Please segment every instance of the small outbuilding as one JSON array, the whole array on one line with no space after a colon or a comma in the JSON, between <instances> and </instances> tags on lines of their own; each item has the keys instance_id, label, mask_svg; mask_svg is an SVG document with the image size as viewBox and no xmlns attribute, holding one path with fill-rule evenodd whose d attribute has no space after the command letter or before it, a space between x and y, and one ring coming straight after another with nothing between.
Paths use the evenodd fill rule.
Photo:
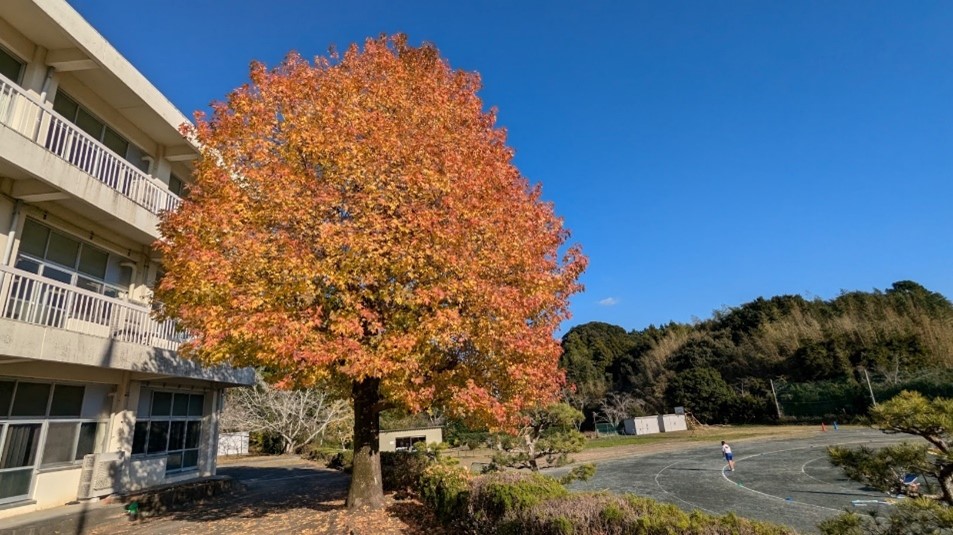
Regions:
<instances>
[{"instance_id":1,"label":"small outbuilding","mask_svg":"<svg viewBox=\"0 0 953 535\"><path fill-rule=\"evenodd\" d=\"M663 432L683 431L687 430L687 422L684 414L666 414L657 416L657 424L659 429Z\"/></svg>"},{"instance_id":2,"label":"small outbuilding","mask_svg":"<svg viewBox=\"0 0 953 535\"><path fill-rule=\"evenodd\" d=\"M410 451L415 443L422 442L426 444L439 443L443 441L442 434L442 427L438 426L428 427L381 431L379 435L379 445L380 451Z\"/></svg>"},{"instance_id":3,"label":"small outbuilding","mask_svg":"<svg viewBox=\"0 0 953 535\"><path fill-rule=\"evenodd\" d=\"M623 421L624 431L625 435L641 435L656 434L660 432L660 418L655 416L646 416L642 417L628 418Z\"/></svg>"}]
</instances>

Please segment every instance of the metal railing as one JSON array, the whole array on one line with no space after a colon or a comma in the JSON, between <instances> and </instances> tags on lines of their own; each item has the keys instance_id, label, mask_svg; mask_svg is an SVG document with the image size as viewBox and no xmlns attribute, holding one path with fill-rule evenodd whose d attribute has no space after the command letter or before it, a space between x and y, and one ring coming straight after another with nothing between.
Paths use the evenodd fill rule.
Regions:
<instances>
[{"instance_id":1,"label":"metal railing","mask_svg":"<svg viewBox=\"0 0 953 535\"><path fill-rule=\"evenodd\" d=\"M158 180L140 170L55 112L47 108L8 79L0 75L0 123L16 131L53 154L80 169L96 180L106 185L157 216L163 211L177 209L181 202L180 198L158 184Z\"/></svg>"},{"instance_id":2,"label":"metal railing","mask_svg":"<svg viewBox=\"0 0 953 535\"><path fill-rule=\"evenodd\" d=\"M0 317L82 333L150 347L155 347L175 351L187 338L187 334L177 329L174 320L159 322L152 318L150 308L132 304L123 300L109 297L20 270L0 266Z\"/></svg>"}]
</instances>

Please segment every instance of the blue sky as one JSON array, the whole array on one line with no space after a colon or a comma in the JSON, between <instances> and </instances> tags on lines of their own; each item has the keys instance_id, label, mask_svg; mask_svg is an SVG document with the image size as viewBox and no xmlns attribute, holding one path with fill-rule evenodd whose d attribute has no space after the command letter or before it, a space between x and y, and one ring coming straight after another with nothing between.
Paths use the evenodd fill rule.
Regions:
<instances>
[{"instance_id":1,"label":"blue sky","mask_svg":"<svg viewBox=\"0 0 953 535\"><path fill-rule=\"evenodd\" d=\"M572 299L573 318L563 326L603 320L630 329L709 316L714 309L742 304L757 297L791 293L828 299L845 290L872 290L909 278L953 298L953 30L953 3L937 1L739 2L695 1L669 2L331 2L276 0L167 0L161 3L120 0L69 0L72 5L188 116L244 82L253 58L274 66L292 48L309 58L383 32L405 32L413 43L433 41L454 67L481 73L484 103L497 107L523 175L542 187L590 259L585 292Z\"/></svg>"}]
</instances>

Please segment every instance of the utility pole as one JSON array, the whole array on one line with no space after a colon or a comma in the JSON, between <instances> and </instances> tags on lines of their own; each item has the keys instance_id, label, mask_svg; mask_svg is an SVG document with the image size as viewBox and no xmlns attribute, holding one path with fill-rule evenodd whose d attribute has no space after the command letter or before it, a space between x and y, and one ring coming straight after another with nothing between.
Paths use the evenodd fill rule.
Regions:
<instances>
[{"instance_id":1,"label":"utility pole","mask_svg":"<svg viewBox=\"0 0 953 535\"><path fill-rule=\"evenodd\" d=\"M868 387L873 406L877 406L877 402L874 395L868 373L865 367L863 370Z\"/></svg>"},{"instance_id":2,"label":"utility pole","mask_svg":"<svg viewBox=\"0 0 953 535\"><path fill-rule=\"evenodd\" d=\"M781 412L780 405L779 405L774 385L772 379L769 379L776 408L778 418L779 418L780 421L782 415Z\"/></svg>"}]
</instances>

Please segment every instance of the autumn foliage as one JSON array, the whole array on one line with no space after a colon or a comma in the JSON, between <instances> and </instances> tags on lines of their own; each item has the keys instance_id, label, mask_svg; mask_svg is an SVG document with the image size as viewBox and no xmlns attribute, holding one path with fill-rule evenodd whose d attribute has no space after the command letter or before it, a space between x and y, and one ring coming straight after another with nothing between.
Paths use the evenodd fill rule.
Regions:
<instances>
[{"instance_id":1,"label":"autumn foliage","mask_svg":"<svg viewBox=\"0 0 953 535\"><path fill-rule=\"evenodd\" d=\"M394 405L416 412L438 404L454 415L495 427L510 426L525 407L554 398L564 378L556 366L561 350L553 332L568 315L568 297L580 289L577 280L586 263L578 247L564 247L568 234L553 209L515 168L505 132L478 99L479 75L453 70L433 46L410 47L403 36L373 38L341 55L308 62L294 53L274 70L253 63L250 83L236 90L190 130L203 147L194 182L181 209L164 217L160 244L165 273L157 292L167 315L177 318L194 337L181 351L205 362L263 366L293 385L330 384L351 397L365 384L374 418L381 408Z\"/></svg>"}]
</instances>

